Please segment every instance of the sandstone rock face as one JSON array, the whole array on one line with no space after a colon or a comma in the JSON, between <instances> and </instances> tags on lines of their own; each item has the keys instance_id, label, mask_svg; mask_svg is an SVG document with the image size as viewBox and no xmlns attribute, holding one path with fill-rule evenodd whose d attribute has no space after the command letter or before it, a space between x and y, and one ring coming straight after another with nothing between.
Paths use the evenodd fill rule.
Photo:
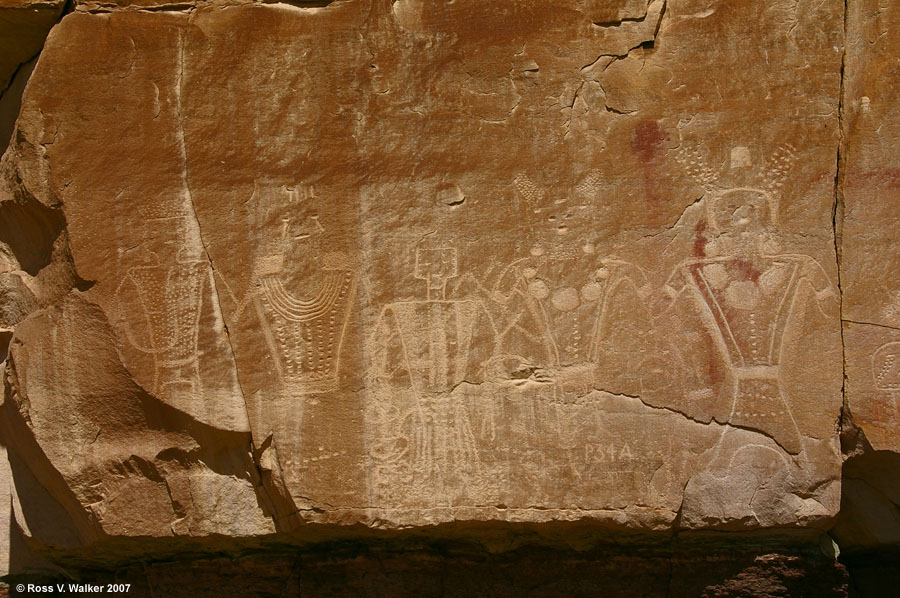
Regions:
<instances>
[{"instance_id":1,"label":"sandstone rock face","mask_svg":"<svg viewBox=\"0 0 900 598\"><path fill-rule=\"evenodd\" d=\"M63 10L64 1L60 0L4 0L0 8L0 58L0 88L6 89L20 65L34 57L40 52L48 31L57 21Z\"/></svg>"},{"instance_id":2,"label":"sandstone rock face","mask_svg":"<svg viewBox=\"0 0 900 598\"><path fill-rule=\"evenodd\" d=\"M855 75L847 81L845 93L845 130L847 138L843 179L842 273L848 384L847 400L855 421L875 450L900 451L900 369L900 278L896 266L900 258L900 244L895 233L897 221L897 192L900 174L900 161L892 150L892 142L900 133L900 87L892 77L900 64L900 53L881 36L900 21L900 8L863 2L847 15L853 22L854 37L848 39L847 67Z\"/></svg>"},{"instance_id":3,"label":"sandstone rock face","mask_svg":"<svg viewBox=\"0 0 900 598\"><path fill-rule=\"evenodd\" d=\"M845 406L854 423L848 448L841 514L833 534L859 571L859 587L871 587L872 596L895 589L872 583L867 572L882 561L885 547L900 548L900 484L900 308L900 279L897 272L900 250L896 233L900 161L892 147L900 132L900 89L895 76L900 68L900 52L885 39L900 23L900 7L874 2L861 2L848 11L847 71L852 74L845 83L843 129L846 142L842 155L841 258L846 376ZM894 579L900 568L894 558Z\"/></svg>"},{"instance_id":4,"label":"sandstone rock face","mask_svg":"<svg viewBox=\"0 0 900 598\"><path fill-rule=\"evenodd\" d=\"M4 0L0 5L0 154L5 150L19 110L18 100L21 95L21 88L30 75L35 60L51 27L57 22L61 15L65 4L64 0Z\"/></svg>"},{"instance_id":5,"label":"sandstone rock face","mask_svg":"<svg viewBox=\"0 0 900 598\"><path fill-rule=\"evenodd\" d=\"M81 3L52 30L29 82L11 143L0 164L0 225L3 328L9 345L1 432L10 452L14 518L33 546L70 555L119 539L286 539L356 530L364 534L465 525L585 525L608 532L827 530L840 510L842 384L850 410L875 450L898 450L896 399L891 386L895 337L890 204L884 198L893 181L880 125L899 122L879 76L894 64L887 20L862 35L863 8L846 55L844 2L714 2L710 0L455 0L350 0L295 4L112 2ZM841 120L842 100L860 114ZM835 240L835 198L843 227Z\"/></svg>"}]
</instances>

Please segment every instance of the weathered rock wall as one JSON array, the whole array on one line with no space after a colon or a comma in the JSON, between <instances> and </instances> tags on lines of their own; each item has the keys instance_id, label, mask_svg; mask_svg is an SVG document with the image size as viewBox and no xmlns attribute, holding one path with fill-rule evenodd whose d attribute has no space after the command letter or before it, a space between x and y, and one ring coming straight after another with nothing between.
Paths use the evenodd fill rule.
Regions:
<instances>
[{"instance_id":1,"label":"weathered rock wall","mask_svg":"<svg viewBox=\"0 0 900 598\"><path fill-rule=\"evenodd\" d=\"M575 585L596 579L573 571L593 560L635 558L652 582L679 595L800 595L784 578L844 595L849 590L831 536L853 568L900 546L898 373L900 296L894 228L897 166L890 148L898 122L895 73L900 55L890 42L897 9L876 2L656 0L495 1L375 0L273 4L237 1L173 4L150 1L77 2L52 30L30 77L0 170L0 311L5 363L2 439L8 450L12 537L38 567L134 576L134 563L204 556L210 580L242 566L216 564L209 553L242 554L248 571L265 565L266 554L306 555L308 581L332 567L320 546L350 542L359 553L340 556L345 571L429 569L404 550L422 540L436 559L445 543L462 546L433 579L479 559L497 570L530 562L527 550L549 551ZM700 565L702 551L716 549L720 564L686 582L673 569ZM421 583L397 572L396 591ZM385 541L389 556L363 553Z\"/></svg>"},{"instance_id":2,"label":"weathered rock wall","mask_svg":"<svg viewBox=\"0 0 900 598\"><path fill-rule=\"evenodd\" d=\"M900 7L889 3L862 2L848 4L844 99L842 109L844 138L838 192L837 228L840 240L845 358L845 416L853 423L846 428L842 506L833 534L845 552L845 560L852 566L860 590L875 595L888 595L894 591L887 580L900 576L900 474L900 360L900 282L897 277L900 249L896 232L900 162L892 148L900 130L900 87L896 81L900 70L900 54L887 40L900 22Z\"/></svg>"},{"instance_id":3,"label":"weathered rock wall","mask_svg":"<svg viewBox=\"0 0 900 598\"><path fill-rule=\"evenodd\" d=\"M50 28L60 19L66 4L64 0L5 0L0 6L2 13L0 17L0 154L5 150L19 110L19 100L24 85L30 75Z\"/></svg>"}]
</instances>

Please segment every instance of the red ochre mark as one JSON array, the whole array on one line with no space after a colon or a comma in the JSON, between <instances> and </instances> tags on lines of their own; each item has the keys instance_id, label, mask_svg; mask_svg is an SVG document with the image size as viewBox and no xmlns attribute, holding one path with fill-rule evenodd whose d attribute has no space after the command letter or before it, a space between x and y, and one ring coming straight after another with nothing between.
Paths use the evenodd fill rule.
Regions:
<instances>
[{"instance_id":1,"label":"red ochre mark","mask_svg":"<svg viewBox=\"0 0 900 598\"><path fill-rule=\"evenodd\" d=\"M705 234L704 234L707 228L707 223L705 220L701 220L696 223L694 230L695 234L693 248L693 254L695 258L702 258L706 257L706 247L708 240Z\"/></svg>"},{"instance_id":2,"label":"red ochre mark","mask_svg":"<svg viewBox=\"0 0 900 598\"><path fill-rule=\"evenodd\" d=\"M652 224L657 224L669 217L663 208L665 204L665 193L661 192L660 185L661 174L659 170L661 153L668 136L656 121L644 120L637 124L633 132L631 143L631 151L639 160L641 164L644 194L648 204L650 219Z\"/></svg>"},{"instance_id":3,"label":"red ochre mark","mask_svg":"<svg viewBox=\"0 0 900 598\"><path fill-rule=\"evenodd\" d=\"M747 281L757 282L761 274L761 272L756 268L752 262L744 259L737 259L735 263L742 280Z\"/></svg>"},{"instance_id":4,"label":"red ochre mark","mask_svg":"<svg viewBox=\"0 0 900 598\"><path fill-rule=\"evenodd\" d=\"M664 144L668 139L668 135L659 125L656 121L646 120L639 122L634 131L631 144L631 151L644 162L646 163L651 161L658 157L661 149Z\"/></svg>"},{"instance_id":5,"label":"red ochre mark","mask_svg":"<svg viewBox=\"0 0 900 598\"><path fill-rule=\"evenodd\" d=\"M851 187L876 188L884 188L891 189L900 188L900 168L881 168L869 170L852 170L846 175L845 184Z\"/></svg>"},{"instance_id":6,"label":"red ochre mark","mask_svg":"<svg viewBox=\"0 0 900 598\"><path fill-rule=\"evenodd\" d=\"M717 358L717 347L713 339L708 332L702 335L707 367L707 379L711 388L716 389L723 381L723 376L722 369ZM706 221L699 221L695 228L698 234L695 240L695 252L705 253L705 248L706 240L702 233L706 228ZM698 288L702 288L706 285L704 284L700 270L704 262L700 262L691 269L691 274ZM714 316L716 320L717 326L721 327L727 322L729 315L727 312L722 314L726 321L721 321L719 316Z\"/></svg>"},{"instance_id":7,"label":"red ochre mark","mask_svg":"<svg viewBox=\"0 0 900 598\"><path fill-rule=\"evenodd\" d=\"M707 353L707 373L710 386L714 389L722 384L723 379L715 345L712 339L708 336L704 336L704 342Z\"/></svg>"}]
</instances>

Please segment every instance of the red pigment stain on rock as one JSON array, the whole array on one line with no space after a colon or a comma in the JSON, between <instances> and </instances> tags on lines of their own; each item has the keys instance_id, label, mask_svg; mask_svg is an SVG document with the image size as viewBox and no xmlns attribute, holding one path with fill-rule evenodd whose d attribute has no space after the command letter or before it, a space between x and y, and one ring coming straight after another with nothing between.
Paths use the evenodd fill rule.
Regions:
<instances>
[{"instance_id":1,"label":"red pigment stain on rock","mask_svg":"<svg viewBox=\"0 0 900 598\"><path fill-rule=\"evenodd\" d=\"M708 333L702 335L702 339L707 368L707 378L710 388L715 390L723 381L724 376L718 360L718 353L717 346L713 338ZM696 257L705 257L705 247L707 240L703 234L706 228L706 222L701 220L695 227L696 236L694 246L694 253ZM699 289L705 286L700 271L703 261L691 268L691 274ZM714 315L720 326L724 323L718 315ZM724 312L725 321L728 321L728 314Z\"/></svg>"},{"instance_id":2,"label":"red pigment stain on rock","mask_svg":"<svg viewBox=\"0 0 900 598\"><path fill-rule=\"evenodd\" d=\"M761 273L754 265L751 261L741 259L736 260L736 264L738 271L741 276L742 280L748 281L757 282L761 274Z\"/></svg>"},{"instance_id":3,"label":"red pigment stain on rock","mask_svg":"<svg viewBox=\"0 0 900 598\"><path fill-rule=\"evenodd\" d=\"M644 162L646 163L657 158L663 145L668 139L668 135L659 125L656 121L645 120L640 122L635 128L632 139L631 146L632 152Z\"/></svg>"},{"instance_id":4,"label":"red pigment stain on rock","mask_svg":"<svg viewBox=\"0 0 900 598\"><path fill-rule=\"evenodd\" d=\"M847 175L845 182L845 187L880 188L893 189L900 188L900 168L880 168L878 169L850 171Z\"/></svg>"},{"instance_id":5,"label":"red pigment stain on rock","mask_svg":"<svg viewBox=\"0 0 900 598\"><path fill-rule=\"evenodd\" d=\"M704 234L707 228L707 222L704 220L699 220L694 227L695 236L693 246L693 257L700 258L706 257L706 247L708 240Z\"/></svg>"},{"instance_id":6,"label":"red pigment stain on rock","mask_svg":"<svg viewBox=\"0 0 900 598\"><path fill-rule=\"evenodd\" d=\"M664 198L660 193L658 183L661 176L658 163L662 148L669 137L656 121L646 120L638 123L633 132L631 143L631 152L641 161L644 195L651 207L651 212L656 218L661 220L667 217L659 208Z\"/></svg>"},{"instance_id":7,"label":"red pigment stain on rock","mask_svg":"<svg viewBox=\"0 0 900 598\"><path fill-rule=\"evenodd\" d=\"M720 369L719 362L715 353L715 346L713 340L708 336L704 337L706 350L712 352L707 362L707 373L710 385L715 391L719 385L721 385L723 377Z\"/></svg>"}]
</instances>

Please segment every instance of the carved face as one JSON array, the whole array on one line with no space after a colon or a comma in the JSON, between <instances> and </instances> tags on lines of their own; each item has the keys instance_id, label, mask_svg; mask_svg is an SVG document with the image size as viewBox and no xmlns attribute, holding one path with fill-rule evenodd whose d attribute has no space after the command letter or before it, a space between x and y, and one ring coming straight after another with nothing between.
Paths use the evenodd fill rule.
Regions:
<instances>
[{"instance_id":1,"label":"carved face","mask_svg":"<svg viewBox=\"0 0 900 598\"><path fill-rule=\"evenodd\" d=\"M772 227L774 223L774 217L771 207L771 196L763 190L748 188L742 188L727 191L711 199L708 209L711 230L718 235L710 248L713 254L752 254L764 251L764 246L770 245Z\"/></svg>"},{"instance_id":2,"label":"carved face","mask_svg":"<svg viewBox=\"0 0 900 598\"><path fill-rule=\"evenodd\" d=\"M433 249L418 249L416 253L416 260L414 276L418 279L425 280L428 286L429 291L438 291L443 292L447 280L458 276L457 253L456 248L444 247Z\"/></svg>"},{"instance_id":3,"label":"carved face","mask_svg":"<svg viewBox=\"0 0 900 598\"><path fill-rule=\"evenodd\" d=\"M762 223L758 207L754 205L742 205L733 212L731 222L733 228L738 231L750 231L756 229L762 228Z\"/></svg>"},{"instance_id":4,"label":"carved face","mask_svg":"<svg viewBox=\"0 0 900 598\"><path fill-rule=\"evenodd\" d=\"M299 283L315 274L320 268L320 261L322 245L321 241L323 229L316 216L311 216L304 214L298 214L295 218L285 214L279 219L281 225L277 250L283 260L281 269L282 277L294 279Z\"/></svg>"},{"instance_id":5,"label":"carved face","mask_svg":"<svg viewBox=\"0 0 900 598\"><path fill-rule=\"evenodd\" d=\"M300 195L296 188L282 185L274 185L258 189L259 199L258 211L259 217L258 224L262 230L262 237L266 239L260 255L260 275L278 274L284 278L302 281L317 272L320 268L319 260L322 247L322 236L324 229L313 206L313 200Z\"/></svg>"},{"instance_id":6,"label":"carved face","mask_svg":"<svg viewBox=\"0 0 900 598\"><path fill-rule=\"evenodd\" d=\"M202 259L202 244L199 239L199 234L196 230L196 224L192 222L186 216L176 216L150 219L144 222L144 243L141 249L143 259L161 265L169 263L173 260L179 263L193 262Z\"/></svg>"},{"instance_id":7,"label":"carved face","mask_svg":"<svg viewBox=\"0 0 900 598\"><path fill-rule=\"evenodd\" d=\"M287 251L297 247L318 247L323 228L318 221L318 217L314 215L299 215L300 217L292 217L284 214L281 218L281 240L283 245Z\"/></svg>"},{"instance_id":8,"label":"carved face","mask_svg":"<svg viewBox=\"0 0 900 598\"><path fill-rule=\"evenodd\" d=\"M727 233L750 232L760 232L769 228L773 223L773 215L770 208L771 198L765 191L754 189L736 189L727 191L712 199L709 215L713 230Z\"/></svg>"}]
</instances>

